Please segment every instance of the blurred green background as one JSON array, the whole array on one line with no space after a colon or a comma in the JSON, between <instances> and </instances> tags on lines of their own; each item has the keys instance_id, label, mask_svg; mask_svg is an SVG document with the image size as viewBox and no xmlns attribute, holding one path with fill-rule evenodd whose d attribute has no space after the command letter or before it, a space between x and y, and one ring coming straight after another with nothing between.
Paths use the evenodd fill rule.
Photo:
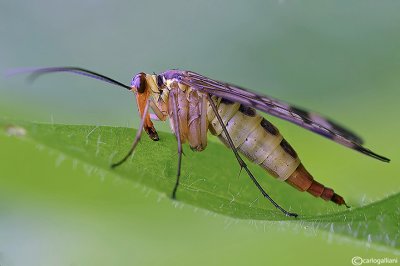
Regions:
<instances>
[{"instance_id":1,"label":"blurred green background","mask_svg":"<svg viewBox=\"0 0 400 266\"><path fill-rule=\"evenodd\" d=\"M16 67L69 65L84 67L110 76L127 83L136 72L159 72L171 68L189 69L214 78L231 82L326 114L362 135L371 149L392 159L390 165L375 161L283 121L272 119L301 156L303 161L319 180L332 186L357 206L381 199L400 190L398 178L400 170L398 133L400 129L398 103L400 92L400 1L201 1L92 1L9 1L0 3L0 72ZM0 176L0 265L220 265L225 264L238 265L258 263L312 265L350 265L353 256L394 257L392 251L317 231L291 229L288 225L237 220L195 209L186 205L177 207L167 199L158 200L159 194L145 188L136 188L133 182L112 176L104 179L96 173L89 177L83 169L72 169L69 164L48 164L55 156L38 151L34 146L15 142L0 144L1 163ZM133 95L104 83L71 75L60 74L42 78L33 85L25 84L23 76L0 79L0 118L55 123L138 127L138 119ZM167 124L156 123L158 130L169 131ZM23 150L33 158L22 156L17 150ZM327 254L335 258L326 262Z\"/></svg>"}]
</instances>

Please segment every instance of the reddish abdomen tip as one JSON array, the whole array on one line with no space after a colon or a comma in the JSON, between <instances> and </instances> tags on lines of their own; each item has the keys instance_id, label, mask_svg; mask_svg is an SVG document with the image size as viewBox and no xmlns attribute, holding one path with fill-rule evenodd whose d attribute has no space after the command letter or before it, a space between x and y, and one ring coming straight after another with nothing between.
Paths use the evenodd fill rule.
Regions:
<instances>
[{"instance_id":1,"label":"reddish abdomen tip","mask_svg":"<svg viewBox=\"0 0 400 266\"><path fill-rule=\"evenodd\" d=\"M339 205L344 205L348 207L343 198L339 195L335 193L333 189L326 187L322 184L314 180L311 174L304 168L303 164L300 164L294 172L290 176L286 181L288 183L292 186L301 191L306 191L316 197L319 197L327 201L331 201Z\"/></svg>"}]
</instances>

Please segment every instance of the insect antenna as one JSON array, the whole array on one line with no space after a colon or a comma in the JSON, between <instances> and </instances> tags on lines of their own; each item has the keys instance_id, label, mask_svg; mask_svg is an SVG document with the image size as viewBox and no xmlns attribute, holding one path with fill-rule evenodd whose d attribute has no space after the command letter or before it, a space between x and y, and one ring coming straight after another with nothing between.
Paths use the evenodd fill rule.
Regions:
<instances>
[{"instance_id":1,"label":"insect antenna","mask_svg":"<svg viewBox=\"0 0 400 266\"><path fill-rule=\"evenodd\" d=\"M265 198L267 198L273 205L287 216L292 216L297 218L298 214L289 212L284 209L271 198L264 190L256 179L248 168L246 164L240 156L231 138L221 117L218 112L218 110L215 104L212 99L210 94L206 94L208 95L208 99L213 110L219 122L228 141L228 143L230 147L233 151L238 162L241 168L244 168L248 175Z\"/></svg>"},{"instance_id":2,"label":"insect antenna","mask_svg":"<svg viewBox=\"0 0 400 266\"><path fill-rule=\"evenodd\" d=\"M141 138L142 135L145 122L145 118L148 111L148 108L150 103L150 99L148 99L147 103L146 103L144 111L142 116L140 125L138 130L137 131L135 138L129 151L125 156L124 158L117 162L112 164L110 168L114 168L120 165L126 161L132 154Z\"/></svg>"},{"instance_id":3,"label":"insect antenna","mask_svg":"<svg viewBox=\"0 0 400 266\"><path fill-rule=\"evenodd\" d=\"M29 82L33 82L39 77L45 74L51 73L62 72L66 72L84 76L88 77L109 83L115 85L122 87L128 90L132 89L131 87L111 78L93 71L77 67L50 67L46 68L28 68L16 69L8 72L6 76L10 76L18 74L28 73L30 74L27 79Z\"/></svg>"}]
</instances>

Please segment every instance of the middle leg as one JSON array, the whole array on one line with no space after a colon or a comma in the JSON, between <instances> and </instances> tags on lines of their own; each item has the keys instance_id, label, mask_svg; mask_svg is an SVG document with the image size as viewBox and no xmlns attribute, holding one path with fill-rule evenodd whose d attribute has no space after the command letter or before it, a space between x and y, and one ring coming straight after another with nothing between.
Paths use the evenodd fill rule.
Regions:
<instances>
[{"instance_id":1,"label":"middle leg","mask_svg":"<svg viewBox=\"0 0 400 266\"><path fill-rule=\"evenodd\" d=\"M175 134L176 138L177 138L178 152L178 164L177 175L175 185L172 192L172 199L176 199L176 195L177 189L179 185L181 172L182 153L182 144L180 130L178 112L177 100L175 94L171 91L170 95L172 103L173 112L173 116L172 116Z\"/></svg>"}]
</instances>

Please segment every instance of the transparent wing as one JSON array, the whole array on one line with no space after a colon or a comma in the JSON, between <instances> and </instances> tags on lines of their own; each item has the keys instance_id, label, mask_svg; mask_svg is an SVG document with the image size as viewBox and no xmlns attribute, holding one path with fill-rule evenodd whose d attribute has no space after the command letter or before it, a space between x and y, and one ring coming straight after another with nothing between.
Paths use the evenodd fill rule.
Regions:
<instances>
[{"instance_id":1,"label":"transparent wing","mask_svg":"<svg viewBox=\"0 0 400 266\"><path fill-rule=\"evenodd\" d=\"M276 99L258 94L237 86L226 83L213 80L196 73L188 71L177 71L173 73L180 81L198 90L232 101L240 103L244 105L251 106L259 110L291 122L332 140L340 144L382 161L389 162L388 158L381 156L362 146L363 141L360 137L349 130L337 124L330 120L315 113L304 110Z\"/></svg>"}]
</instances>

